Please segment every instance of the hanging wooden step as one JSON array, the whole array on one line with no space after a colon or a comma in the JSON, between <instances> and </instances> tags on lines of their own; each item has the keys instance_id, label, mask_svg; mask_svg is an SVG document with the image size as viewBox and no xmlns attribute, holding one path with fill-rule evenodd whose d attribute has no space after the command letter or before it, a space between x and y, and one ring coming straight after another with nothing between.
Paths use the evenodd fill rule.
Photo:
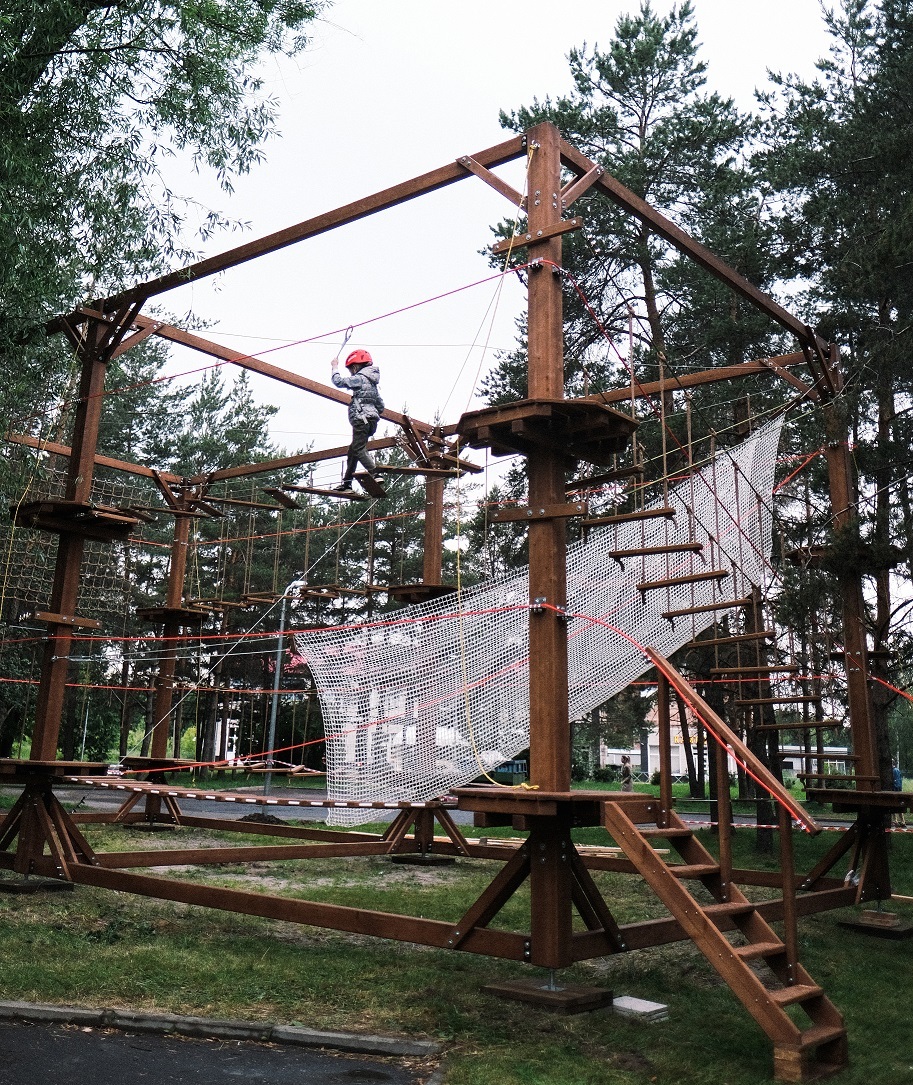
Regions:
<instances>
[{"instance_id":1,"label":"hanging wooden step","mask_svg":"<svg viewBox=\"0 0 913 1085\"><path fill-rule=\"evenodd\" d=\"M381 483L379 483L369 472L360 472L355 474L355 479L366 492L371 496L377 499L383 498L387 496L387 492Z\"/></svg>"},{"instance_id":2,"label":"hanging wooden step","mask_svg":"<svg viewBox=\"0 0 913 1085\"><path fill-rule=\"evenodd\" d=\"M698 542L630 548L610 551L609 556L617 561L625 558L680 553L700 553L703 549L703 544Z\"/></svg>"},{"instance_id":3,"label":"hanging wooden step","mask_svg":"<svg viewBox=\"0 0 913 1085\"><path fill-rule=\"evenodd\" d=\"M695 573L653 581L644 582L637 584L637 589L642 595L651 590L681 586L696 583L712 581L720 581L731 575L729 570L711 570Z\"/></svg>"},{"instance_id":4,"label":"hanging wooden step","mask_svg":"<svg viewBox=\"0 0 913 1085\"><path fill-rule=\"evenodd\" d=\"M777 696L742 699L735 700L735 704L740 707L770 705L818 704L820 704L823 699L821 695L802 695L804 696L775 697Z\"/></svg>"},{"instance_id":5,"label":"hanging wooden step","mask_svg":"<svg viewBox=\"0 0 913 1085\"><path fill-rule=\"evenodd\" d=\"M789 723L762 724L756 726L753 730L760 731L803 730L816 730L841 728L845 725L845 721L832 718L821 720L801 720L797 722Z\"/></svg>"},{"instance_id":6,"label":"hanging wooden step","mask_svg":"<svg viewBox=\"0 0 913 1085\"><path fill-rule=\"evenodd\" d=\"M351 501L365 499L365 494L352 490L345 490L289 484L280 488L265 488L264 492L269 493L281 502L280 493L287 498L283 503L287 506L285 507L298 509L303 508L297 502L287 496L283 491L308 494Z\"/></svg>"},{"instance_id":7,"label":"hanging wooden step","mask_svg":"<svg viewBox=\"0 0 913 1085\"><path fill-rule=\"evenodd\" d=\"M791 674L800 673L800 668L796 666L732 666L730 667L711 668L709 674L714 675L752 675Z\"/></svg>"},{"instance_id":8,"label":"hanging wooden step","mask_svg":"<svg viewBox=\"0 0 913 1085\"><path fill-rule=\"evenodd\" d=\"M754 633L738 634L700 640L694 640L685 645L684 648L697 648L711 646L722 646L770 639L775 636L775 630L769 629Z\"/></svg>"},{"instance_id":9,"label":"hanging wooden step","mask_svg":"<svg viewBox=\"0 0 913 1085\"><path fill-rule=\"evenodd\" d=\"M626 513L615 514L599 517L591 517L583 521L583 525L588 528L659 518L674 518L677 510L671 507L662 507L660 508L643 510Z\"/></svg>"},{"instance_id":10,"label":"hanging wooden step","mask_svg":"<svg viewBox=\"0 0 913 1085\"><path fill-rule=\"evenodd\" d=\"M661 616L667 619L712 611L740 609L752 603L751 597L705 604L697 606L663 612ZM711 642L700 642L705 644Z\"/></svg>"}]
</instances>

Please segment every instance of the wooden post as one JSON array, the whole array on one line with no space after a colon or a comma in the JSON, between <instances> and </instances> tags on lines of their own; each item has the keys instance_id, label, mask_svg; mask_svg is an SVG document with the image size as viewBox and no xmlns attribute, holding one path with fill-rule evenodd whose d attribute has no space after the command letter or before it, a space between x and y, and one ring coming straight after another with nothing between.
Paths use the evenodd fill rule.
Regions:
<instances>
[{"instance_id":1,"label":"wooden post","mask_svg":"<svg viewBox=\"0 0 913 1085\"><path fill-rule=\"evenodd\" d=\"M65 495L68 501L87 503L91 495L106 370L103 349L110 328L101 322L89 322L80 355L82 367ZM72 626L49 622L47 642L43 648L30 756L32 760L54 760L56 756L68 676ZM51 613L71 617L76 615L85 538L77 532L60 534L49 609Z\"/></svg>"},{"instance_id":2,"label":"wooden post","mask_svg":"<svg viewBox=\"0 0 913 1085\"><path fill-rule=\"evenodd\" d=\"M443 501L446 479L426 476L425 486L424 542L423 557L423 583L428 584L440 584L442 577L443 511Z\"/></svg>"},{"instance_id":3,"label":"wooden post","mask_svg":"<svg viewBox=\"0 0 913 1085\"><path fill-rule=\"evenodd\" d=\"M568 711L567 625L553 609L530 613L530 781L543 790L568 791L570 787L570 733ZM528 398L564 399L562 289L555 266L561 262L561 238L553 237L529 245L529 258L550 261L530 271L528 313ZM551 124L540 124L527 133L530 148L528 232L533 235L561 221L559 133ZM529 524L529 592L534 607L539 599L554 607L566 606L566 532L563 518L537 520ZM530 504L538 506L558 505L564 502L565 458L558 449L541 449L527 458Z\"/></svg>"},{"instance_id":4,"label":"wooden post","mask_svg":"<svg viewBox=\"0 0 913 1085\"><path fill-rule=\"evenodd\" d=\"M179 617L172 614L165 617L163 625L163 645L158 674L155 681L155 690L153 706L153 730L150 753L153 758L163 758L168 756L168 743L170 732L169 719L172 707L175 670L181 643L179 639L182 623ZM182 608L191 519L187 516L177 515L175 519L165 606L170 611L177 611Z\"/></svg>"},{"instance_id":5,"label":"wooden post","mask_svg":"<svg viewBox=\"0 0 913 1085\"><path fill-rule=\"evenodd\" d=\"M717 746L715 768L716 774L718 822L718 842L721 885L721 899L727 902L730 898L732 879L732 837L733 829L727 752L725 748Z\"/></svg>"},{"instance_id":6,"label":"wooden post","mask_svg":"<svg viewBox=\"0 0 913 1085\"><path fill-rule=\"evenodd\" d=\"M549 608L566 606L566 522L559 518L534 521L529 526L529 593L534 609L543 601L548 607L531 611L529 634L530 664L530 783L544 791L570 792L571 747L568 702L567 628L561 613ZM536 819L530 834L531 938L530 963L556 969L571 964L572 906L571 831L563 819ZM561 261L561 238L556 236L529 244L529 259L548 261L530 270L528 293L528 398L564 399L564 361L562 283L557 271ZM528 232L534 236L561 221L559 134L554 126L544 122L527 132L529 154ZM540 449L527 456L530 505L555 506L564 502L565 458L559 449Z\"/></svg>"},{"instance_id":7,"label":"wooden post","mask_svg":"<svg viewBox=\"0 0 913 1085\"><path fill-rule=\"evenodd\" d=\"M660 798L660 814L657 824L661 827L669 827L672 808L671 754L671 722L670 687L667 677L658 671L657 678L657 709L659 756Z\"/></svg>"}]
</instances>

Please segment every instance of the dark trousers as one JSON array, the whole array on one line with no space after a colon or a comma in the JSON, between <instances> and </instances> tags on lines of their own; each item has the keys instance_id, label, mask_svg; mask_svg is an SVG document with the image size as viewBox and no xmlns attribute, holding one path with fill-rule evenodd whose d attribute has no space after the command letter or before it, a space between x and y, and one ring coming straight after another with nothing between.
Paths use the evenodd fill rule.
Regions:
<instances>
[{"instance_id":1,"label":"dark trousers","mask_svg":"<svg viewBox=\"0 0 913 1085\"><path fill-rule=\"evenodd\" d=\"M352 422L352 441L348 450L346 468L344 476L344 481L351 481L354 476L357 464L361 463L370 474L376 470L376 465L366 448L368 440L372 437L377 428L379 419L375 418L367 420L360 420Z\"/></svg>"}]
</instances>

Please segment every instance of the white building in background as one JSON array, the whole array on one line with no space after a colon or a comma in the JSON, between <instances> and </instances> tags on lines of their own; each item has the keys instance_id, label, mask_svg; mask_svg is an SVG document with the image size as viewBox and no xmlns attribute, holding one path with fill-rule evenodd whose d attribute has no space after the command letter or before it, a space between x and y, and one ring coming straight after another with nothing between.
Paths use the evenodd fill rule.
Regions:
<instances>
[{"instance_id":1,"label":"white building in background","mask_svg":"<svg viewBox=\"0 0 913 1085\"><path fill-rule=\"evenodd\" d=\"M620 766L623 754L630 757L635 778L648 781L660 766L659 730L655 721L647 720L653 723L649 730L644 730L640 743L628 749L612 748L600 745L599 767ZM671 769L673 777L687 778L688 772L687 759L684 740L681 728L672 722ZM846 774L851 768L852 762L847 760L849 751L847 746L824 746L825 765L822 770L836 774ZM791 744L780 747L784 776L790 778L803 770L803 746ZM688 734L695 762L699 751L695 724L692 717L689 721ZM736 775L737 765L731 754L728 758L728 770L731 775ZM706 744L714 739L705 738L704 761L708 772ZM817 755L813 744L812 756Z\"/></svg>"}]
</instances>

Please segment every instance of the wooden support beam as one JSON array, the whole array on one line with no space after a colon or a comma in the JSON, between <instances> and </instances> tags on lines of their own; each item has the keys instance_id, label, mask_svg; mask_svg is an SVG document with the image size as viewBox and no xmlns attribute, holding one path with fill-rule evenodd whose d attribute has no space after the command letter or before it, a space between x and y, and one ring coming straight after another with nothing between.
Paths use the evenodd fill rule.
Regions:
<instances>
[{"instance_id":1,"label":"wooden support beam","mask_svg":"<svg viewBox=\"0 0 913 1085\"><path fill-rule=\"evenodd\" d=\"M134 286L99 303L99 307L109 312L132 300L147 299L218 273L246 262L398 205L466 178L469 172L455 162L336 209L156 278ZM520 135L471 156L481 167L489 169L513 160L526 154L526 138ZM49 332L59 331L59 320L49 324Z\"/></svg>"},{"instance_id":2,"label":"wooden support beam","mask_svg":"<svg viewBox=\"0 0 913 1085\"><path fill-rule=\"evenodd\" d=\"M693 687L669 661L654 649L646 647L646 655L720 743L731 750L734 756L751 771L756 781L779 803L786 807L792 817L813 834L820 832L820 828L814 820L744 742L731 729L726 723L706 702Z\"/></svg>"},{"instance_id":3,"label":"wooden support beam","mask_svg":"<svg viewBox=\"0 0 913 1085\"><path fill-rule=\"evenodd\" d=\"M674 247L793 334L803 343L816 350L827 351L830 346L809 327L763 292L667 218L606 172L593 184L616 204ZM561 139L560 149L562 163L582 176L588 173L595 164L573 146Z\"/></svg>"},{"instance_id":4,"label":"wooden support beam","mask_svg":"<svg viewBox=\"0 0 913 1085\"><path fill-rule=\"evenodd\" d=\"M530 232L504 239L494 244L491 248L492 255L500 255L525 247L536 241L560 235L581 228L583 220L579 218L572 218L539 229L535 235Z\"/></svg>"},{"instance_id":5,"label":"wooden support beam","mask_svg":"<svg viewBox=\"0 0 913 1085\"><path fill-rule=\"evenodd\" d=\"M4 439L10 442L53 454L69 457L72 453L70 446L26 435L8 432L4 435ZM152 468L132 463L111 457L96 454L94 458L94 464L152 479L155 473ZM177 483L181 482L181 476L160 470L159 475L171 483Z\"/></svg>"},{"instance_id":6,"label":"wooden support beam","mask_svg":"<svg viewBox=\"0 0 913 1085\"><path fill-rule=\"evenodd\" d=\"M586 515L587 509L586 501L529 507L501 509L489 515L489 523L522 521L531 522L535 521L567 518Z\"/></svg>"},{"instance_id":7,"label":"wooden support beam","mask_svg":"<svg viewBox=\"0 0 913 1085\"><path fill-rule=\"evenodd\" d=\"M504 197L518 209L525 206L525 198L504 180L483 165L469 154L457 159L457 164L465 170L479 178Z\"/></svg>"},{"instance_id":8,"label":"wooden support beam","mask_svg":"<svg viewBox=\"0 0 913 1085\"><path fill-rule=\"evenodd\" d=\"M560 195L562 208L567 209L578 198L587 192L605 172L601 165L593 165L591 169L582 175L567 183L562 189Z\"/></svg>"}]
</instances>

